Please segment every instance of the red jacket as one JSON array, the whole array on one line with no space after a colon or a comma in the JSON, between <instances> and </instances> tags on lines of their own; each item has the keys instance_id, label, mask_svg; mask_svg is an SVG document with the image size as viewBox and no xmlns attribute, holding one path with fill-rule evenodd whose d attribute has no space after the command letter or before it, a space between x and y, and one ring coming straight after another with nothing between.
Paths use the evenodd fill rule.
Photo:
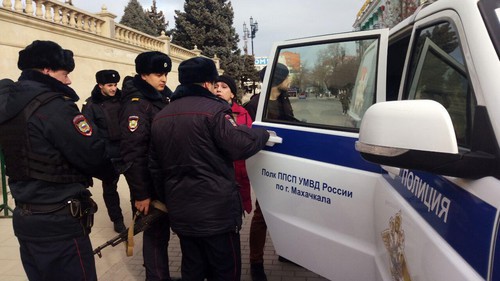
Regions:
<instances>
[{"instance_id":1,"label":"red jacket","mask_svg":"<svg viewBox=\"0 0 500 281\"><path fill-rule=\"evenodd\" d=\"M251 196L250 183L246 169L245 160L238 160L234 162L235 172L235 179L239 186L242 199L243 205L244 210L249 214L252 210L252 203ZM252 120L249 114L245 108L233 101L232 105L232 109L233 115L235 120L238 125L245 125L251 128Z\"/></svg>"}]
</instances>

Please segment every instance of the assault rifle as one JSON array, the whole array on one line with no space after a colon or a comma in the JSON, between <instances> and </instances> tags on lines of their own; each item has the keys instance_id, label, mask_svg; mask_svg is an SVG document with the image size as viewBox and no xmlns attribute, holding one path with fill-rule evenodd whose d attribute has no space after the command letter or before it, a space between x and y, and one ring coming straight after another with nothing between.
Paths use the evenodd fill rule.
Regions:
<instances>
[{"instance_id":1,"label":"assault rifle","mask_svg":"<svg viewBox=\"0 0 500 281\"><path fill-rule=\"evenodd\" d=\"M95 249L94 248L93 255L97 254L101 259L102 255L101 250L109 246L115 247L117 245L125 241L127 246L126 248L127 256L133 256L133 248L134 244L133 240L133 236L143 231L148 229L154 222L163 217L167 214L167 210L164 204L158 201L152 201L147 215L142 214L138 211L135 215L131 226L124 231L120 233L116 236Z\"/></svg>"}]
</instances>

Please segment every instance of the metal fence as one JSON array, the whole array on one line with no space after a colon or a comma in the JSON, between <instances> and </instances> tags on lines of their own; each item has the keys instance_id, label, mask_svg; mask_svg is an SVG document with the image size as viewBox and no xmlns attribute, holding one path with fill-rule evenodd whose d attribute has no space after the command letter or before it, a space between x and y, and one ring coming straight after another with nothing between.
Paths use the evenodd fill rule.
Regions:
<instances>
[{"instance_id":1,"label":"metal fence","mask_svg":"<svg viewBox=\"0 0 500 281\"><path fill-rule=\"evenodd\" d=\"M0 217L11 217L13 210L8 204L8 191L5 172L5 162L3 154L0 147L0 172L1 180L2 196L3 200L1 205L0 206Z\"/></svg>"}]
</instances>

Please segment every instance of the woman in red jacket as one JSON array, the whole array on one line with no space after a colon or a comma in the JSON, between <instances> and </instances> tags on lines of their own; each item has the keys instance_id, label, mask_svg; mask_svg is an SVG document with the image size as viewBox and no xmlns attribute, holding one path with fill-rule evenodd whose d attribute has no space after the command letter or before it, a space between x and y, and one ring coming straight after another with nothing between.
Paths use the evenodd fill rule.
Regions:
<instances>
[{"instance_id":1,"label":"woman in red jacket","mask_svg":"<svg viewBox=\"0 0 500 281\"><path fill-rule=\"evenodd\" d=\"M220 75L216 81L215 91L215 95L222 99L227 101L231 106L234 118L238 125L245 125L251 128L252 120L246 109L241 105L237 103L237 97L236 99L237 89L236 84L232 78L226 75ZM240 189L244 210L249 214L252 209L252 205L250 184L246 169L245 160L238 160L234 162L235 172L235 177Z\"/></svg>"}]
</instances>

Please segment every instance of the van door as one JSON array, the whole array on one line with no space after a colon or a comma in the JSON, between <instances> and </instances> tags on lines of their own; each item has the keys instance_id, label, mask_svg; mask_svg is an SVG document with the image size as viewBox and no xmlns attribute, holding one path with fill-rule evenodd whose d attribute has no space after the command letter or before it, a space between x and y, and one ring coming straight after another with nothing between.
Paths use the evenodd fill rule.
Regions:
<instances>
[{"instance_id":1,"label":"van door","mask_svg":"<svg viewBox=\"0 0 500 281\"><path fill-rule=\"evenodd\" d=\"M275 135L268 147L247 161L247 167L252 185L262 210L277 253L331 280L377 280L388 279L387 268L378 268L376 260L376 238L374 220L374 201L376 180L382 171L379 165L374 165L363 160L355 148L360 122L366 109L375 102L385 101L385 87L388 35L387 29L325 36L276 43L266 69L255 122L253 126L265 128ZM297 93L289 95L291 87Z\"/></svg>"},{"instance_id":2,"label":"van door","mask_svg":"<svg viewBox=\"0 0 500 281\"><path fill-rule=\"evenodd\" d=\"M387 264L394 280L499 280L499 249L498 244L500 199L500 151L494 129L496 120L491 112L498 112L498 102L487 102L493 96L497 96L500 81L489 74L500 72L498 57L478 10L478 1L438 1L422 11L414 23L401 81L387 88L400 88L399 97L403 100L373 105L365 114L357 146L366 159L381 164L388 173L383 175L377 183L375 201L375 226L382 239L378 239L378 252L386 254L380 261ZM389 46L389 57L398 51ZM388 73L397 73L391 70L392 64L388 64ZM436 126L440 123L448 126Z\"/></svg>"}]
</instances>

